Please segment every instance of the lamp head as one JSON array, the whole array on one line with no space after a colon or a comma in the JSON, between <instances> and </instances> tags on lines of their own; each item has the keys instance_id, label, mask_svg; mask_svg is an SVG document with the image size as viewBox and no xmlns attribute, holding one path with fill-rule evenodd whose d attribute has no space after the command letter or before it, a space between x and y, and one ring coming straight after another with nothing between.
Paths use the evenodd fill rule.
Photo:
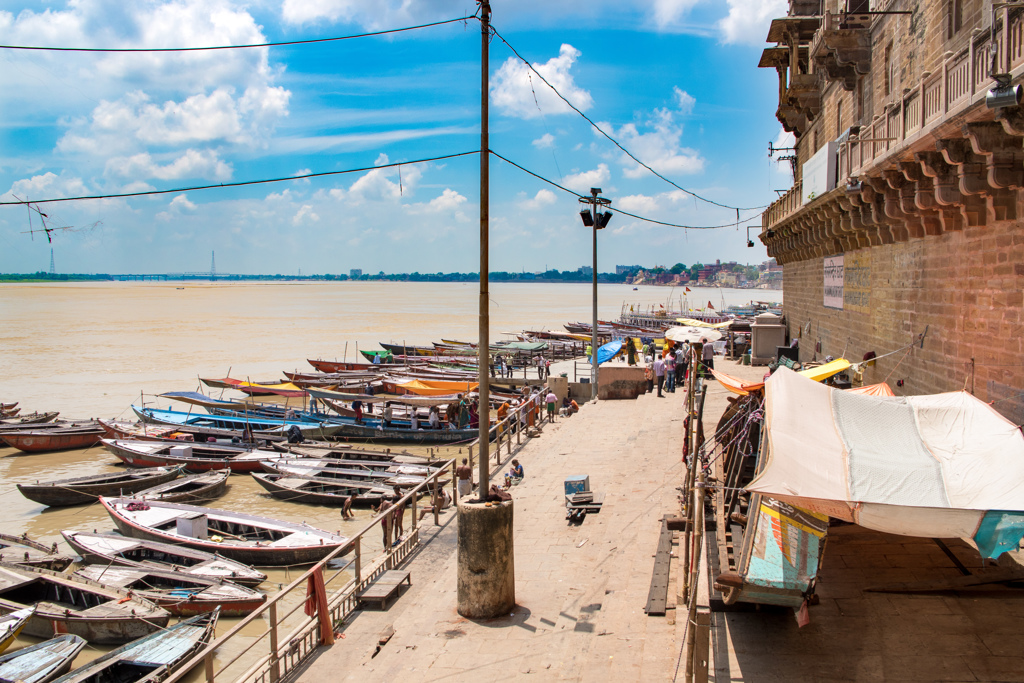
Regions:
<instances>
[{"instance_id":1,"label":"lamp head","mask_svg":"<svg viewBox=\"0 0 1024 683\"><path fill-rule=\"evenodd\" d=\"M582 209L580 212L580 216L583 223L585 227L594 227L594 219L592 214L589 209Z\"/></svg>"}]
</instances>

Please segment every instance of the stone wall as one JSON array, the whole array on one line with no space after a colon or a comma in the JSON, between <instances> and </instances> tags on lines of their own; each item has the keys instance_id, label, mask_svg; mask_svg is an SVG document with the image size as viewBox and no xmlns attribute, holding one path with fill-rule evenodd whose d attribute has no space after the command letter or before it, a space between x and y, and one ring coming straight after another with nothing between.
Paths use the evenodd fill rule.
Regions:
<instances>
[{"instance_id":1,"label":"stone wall","mask_svg":"<svg viewBox=\"0 0 1024 683\"><path fill-rule=\"evenodd\" d=\"M784 285L785 310L791 337L800 337L801 360L843 355L854 362L871 350L879 356L904 346L928 328L923 350L916 348L884 358L863 373L865 385L887 380L898 396L968 389L1020 425L1024 418L1024 360L1024 314L1024 231L1012 220L919 239L844 253L845 279L843 311L823 307L823 258L786 263Z\"/></svg>"}]
</instances>

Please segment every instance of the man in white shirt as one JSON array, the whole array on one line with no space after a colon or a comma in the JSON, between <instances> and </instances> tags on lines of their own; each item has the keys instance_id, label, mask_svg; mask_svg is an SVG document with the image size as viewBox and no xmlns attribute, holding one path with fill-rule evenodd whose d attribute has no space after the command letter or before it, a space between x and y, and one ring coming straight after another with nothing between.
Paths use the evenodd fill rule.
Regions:
<instances>
[{"instance_id":1,"label":"man in white shirt","mask_svg":"<svg viewBox=\"0 0 1024 683\"><path fill-rule=\"evenodd\" d=\"M656 355L653 366L653 370L655 375L657 387L657 397L663 397L662 390L664 384L666 368L665 364L661 357Z\"/></svg>"},{"instance_id":2,"label":"man in white shirt","mask_svg":"<svg viewBox=\"0 0 1024 683\"><path fill-rule=\"evenodd\" d=\"M713 343L709 342L705 337L702 341L703 345L702 350L702 362L708 372L706 373L709 379L714 379L710 372L710 371L714 369L714 350Z\"/></svg>"}]
</instances>

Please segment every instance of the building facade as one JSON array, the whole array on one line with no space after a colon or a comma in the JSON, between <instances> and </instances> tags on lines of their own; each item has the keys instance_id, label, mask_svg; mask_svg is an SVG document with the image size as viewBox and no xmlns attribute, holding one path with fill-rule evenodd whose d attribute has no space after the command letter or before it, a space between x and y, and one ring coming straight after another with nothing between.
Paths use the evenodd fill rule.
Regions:
<instances>
[{"instance_id":1,"label":"building facade","mask_svg":"<svg viewBox=\"0 0 1024 683\"><path fill-rule=\"evenodd\" d=\"M759 66L776 69L779 79L779 122L796 136L794 186L765 211L760 239L784 270L784 298L790 336L800 338L801 360L843 355L854 361L873 351L881 359L865 370L865 383L887 380L899 395L969 390L1019 424L1024 420L1024 351L1021 340L1024 275L1024 203L1024 118L1014 86L1024 80L1024 7L975 0L790 0L788 16L773 20ZM909 345L924 334L923 346Z\"/></svg>"}]
</instances>

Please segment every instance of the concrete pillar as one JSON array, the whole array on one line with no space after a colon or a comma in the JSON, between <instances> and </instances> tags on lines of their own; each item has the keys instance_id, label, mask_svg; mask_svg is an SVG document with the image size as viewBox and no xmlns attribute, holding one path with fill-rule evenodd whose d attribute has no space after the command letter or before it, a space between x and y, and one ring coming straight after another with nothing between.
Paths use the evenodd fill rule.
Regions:
<instances>
[{"instance_id":1,"label":"concrete pillar","mask_svg":"<svg viewBox=\"0 0 1024 683\"><path fill-rule=\"evenodd\" d=\"M471 619L487 619L509 614L515 606L513 523L513 501L491 503L489 508L485 503L460 499L458 505L458 614Z\"/></svg>"}]
</instances>

